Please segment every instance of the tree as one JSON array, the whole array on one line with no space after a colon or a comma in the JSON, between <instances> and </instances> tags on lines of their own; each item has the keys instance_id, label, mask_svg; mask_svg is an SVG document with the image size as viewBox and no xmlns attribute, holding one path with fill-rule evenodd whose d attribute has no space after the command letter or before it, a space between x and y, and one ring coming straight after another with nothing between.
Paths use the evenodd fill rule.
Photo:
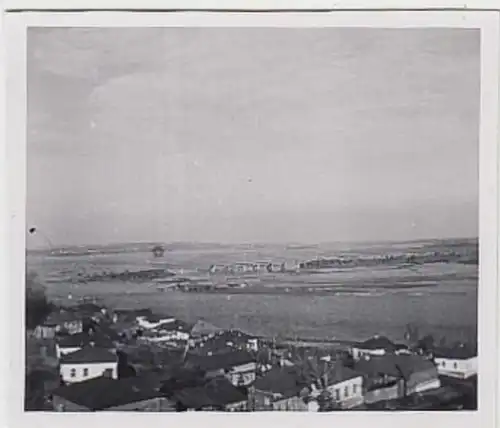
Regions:
<instances>
[{"instance_id":1,"label":"tree","mask_svg":"<svg viewBox=\"0 0 500 428\"><path fill-rule=\"evenodd\" d=\"M39 280L34 272L26 272L26 304L25 308L26 318L26 329L33 329L42 323L52 310L52 306L49 302L45 293L45 288Z\"/></svg>"},{"instance_id":2,"label":"tree","mask_svg":"<svg viewBox=\"0 0 500 428\"><path fill-rule=\"evenodd\" d=\"M415 348L417 345L420 339L419 330L417 326L413 324L407 324L406 329L405 335L405 339L407 342L410 348Z\"/></svg>"},{"instance_id":3,"label":"tree","mask_svg":"<svg viewBox=\"0 0 500 428\"><path fill-rule=\"evenodd\" d=\"M433 351L435 346L435 341L433 336L431 335L427 335L417 341L417 348L423 351L424 353L428 353Z\"/></svg>"}]
</instances>

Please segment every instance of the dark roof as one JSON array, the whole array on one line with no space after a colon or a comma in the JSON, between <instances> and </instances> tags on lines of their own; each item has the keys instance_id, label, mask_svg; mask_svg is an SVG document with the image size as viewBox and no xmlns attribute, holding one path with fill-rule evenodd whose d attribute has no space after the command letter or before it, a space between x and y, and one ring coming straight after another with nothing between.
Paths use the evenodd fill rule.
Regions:
<instances>
[{"instance_id":1,"label":"dark roof","mask_svg":"<svg viewBox=\"0 0 500 428\"><path fill-rule=\"evenodd\" d=\"M330 364L331 368L328 373L328 385L332 385L343 382L350 379L356 378L361 376L361 374L349 368L344 366L341 362L337 362Z\"/></svg>"},{"instance_id":2,"label":"dark roof","mask_svg":"<svg viewBox=\"0 0 500 428\"><path fill-rule=\"evenodd\" d=\"M72 335L62 336L58 341L59 347L65 348L82 347L93 343L97 346L103 348L113 348L113 343L111 339L103 334L95 333L91 334L87 333L77 333Z\"/></svg>"},{"instance_id":3,"label":"dark roof","mask_svg":"<svg viewBox=\"0 0 500 428\"><path fill-rule=\"evenodd\" d=\"M174 321L168 322L168 321L159 325L154 329L158 330L175 331L185 332L187 333L191 331L192 327L193 326L183 321L175 319Z\"/></svg>"},{"instance_id":4,"label":"dark roof","mask_svg":"<svg viewBox=\"0 0 500 428\"><path fill-rule=\"evenodd\" d=\"M362 359L356 362L354 369L366 376L372 376L387 375L397 377L403 377L407 379L414 373L427 372L433 372L437 378L437 370L433 362L421 356L415 355L394 355L377 356L373 356L368 359Z\"/></svg>"},{"instance_id":5,"label":"dark roof","mask_svg":"<svg viewBox=\"0 0 500 428\"><path fill-rule=\"evenodd\" d=\"M68 354L62 356L60 360L62 364L72 364L100 362L117 362L117 356L109 351L108 349L101 348L89 346L81 349L75 352Z\"/></svg>"},{"instance_id":6,"label":"dark roof","mask_svg":"<svg viewBox=\"0 0 500 428\"><path fill-rule=\"evenodd\" d=\"M235 351L229 352L211 356L189 355L187 361L189 366L200 368L201 370L208 371L220 369L229 369L235 366L255 362L255 358L247 352L243 351Z\"/></svg>"},{"instance_id":7,"label":"dark roof","mask_svg":"<svg viewBox=\"0 0 500 428\"><path fill-rule=\"evenodd\" d=\"M100 377L58 388L52 394L61 397L69 401L80 405L92 410L104 410L108 408L142 401L162 396L159 390L160 385L152 376L145 377L129 378L118 380L105 377Z\"/></svg>"},{"instance_id":8,"label":"dark roof","mask_svg":"<svg viewBox=\"0 0 500 428\"><path fill-rule=\"evenodd\" d=\"M253 384L253 387L258 390L273 393L280 394L286 397L290 397L298 394L305 385L301 380L296 370L292 367L281 367L277 368L273 368L262 377L257 379Z\"/></svg>"},{"instance_id":9,"label":"dark roof","mask_svg":"<svg viewBox=\"0 0 500 428\"><path fill-rule=\"evenodd\" d=\"M188 388L181 390L174 394L174 399L187 408L194 409L199 409L205 407L223 407L230 404L246 401L247 396L237 388L232 385L226 378L218 378L212 380L203 386L201 387Z\"/></svg>"},{"instance_id":10,"label":"dark roof","mask_svg":"<svg viewBox=\"0 0 500 428\"><path fill-rule=\"evenodd\" d=\"M463 345L458 345L451 347L446 347L436 348L434 351L434 356L438 358L463 359L469 359L477 356L477 351L474 347Z\"/></svg>"},{"instance_id":11,"label":"dark roof","mask_svg":"<svg viewBox=\"0 0 500 428\"><path fill-rule=\"evenodd\" d=\"M410 348L405 344L404 344L398 343L400 344L395 344L395 349L398 350L407 350Z\"/></svg>"},{"instance_id":12,"label":"dark roof","mask_svg":"<svg viewBox=\"0 0 500 428\"><path fill-rule=\"evenodd\" d=\"M396 346L391 340L384 336L375 336L367 340L356 345L361 349L375 350L376 349L383 349L387 351L392 351L396 350Z\"/></svg>"},{"instance_id":13,"label":"dark roof","mask_svg":"<svg viewBox=\"0 0 500 428\"><path fill-rule=\"evenodd\" d=\"M102 309L105 309L105 307L96 304L91 302L84 302L86 303L81 303L76 306L73 310L77 312L88 314L91 314L100 313Z\"/></svg>"}]
</instances>

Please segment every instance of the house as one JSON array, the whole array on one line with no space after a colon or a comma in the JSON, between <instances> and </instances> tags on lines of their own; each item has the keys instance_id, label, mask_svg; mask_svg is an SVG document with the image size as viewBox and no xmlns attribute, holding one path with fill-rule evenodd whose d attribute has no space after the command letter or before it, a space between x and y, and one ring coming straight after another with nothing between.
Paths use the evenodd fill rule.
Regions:
<instances>
[{"instance_id":1,"label":"house","mask_svg":"<svg viewBox=\"0 0 500 428\"><path fill-rule=\"evenodd\" d=\"M74 334L83 332L83 320L81 314L71 311L65 310L61 310L61 311L50 314L45 321L44 325L54 328L56 333L60 333L65 332L69 334Z\"/></svg>"},{"instance_id":2,"label":"house","mask_svg":"<svg viewBox=\"0 0 500 428\"><path fill-rule=\"evenodd\" d=\"M378 356L397 352L397 346L390 340L384 336L379 336L377 335L365 341L352 346L351 351L354 360L358 360L364 355Z\"/></svg>"},{"instance_id":3,"label":"house","mask_svg":"<svg viewBox=\"0 0 500 428\"><path fill-rule=\"evenodd\" d=\"M444 347L435 349L433 353L435 363L439 374L445 376L463 379L466 379L477 375L478 366L477 359L477 352L474 348L461 344L453 347L447 348Z\"/></svg>"},{"instance_id":4,"label":"house","mask_svg":"<svg viewBox=\"0 0 500 428\"><path fill-rule=\"evenodd\" d=\"M199 410L212 411L228 411L232 412L239 411L247 411L247 395L230 383L227 379L221 378L216 379L212 379L204 385L196 387L186 388L176 392L173 398L177 405L177 409L183 411L195 411Z\"/></svg>"},{"instance_id":5,"label":"house","mask_svg":"<svg viewBox=\"0 0 500 428\"><path fill-rule=\"evenodd\" d=\"M162 394L160 384L150 377L127 378L118 380L107 377L97 377L88 380L60 387L54 391L52 401L54 410L61 412L84 412L107 411L131 411L162 412L175 411L174 403Z\"/></svg>"},{"instance_id":6,"label":"house","mask_svg":"<svg viewBox=\"0 0 500 428\"><path fill-rule=\"evenodd\" d=\"M211 355L219 353L226 353L235 350L239 350L258 351L259 347L259 343L258 338L237 330L227 330L225 331L220 331L205 337L200 341L198 343L196 350L198 354Z\"/></svg>"},{"instance_id":7,"label":"house","mask_svg":"<svg viewBox=\"0 0 500 428\"><path fill-rule=\"evenodd\" d=\"M99 333L78 333L70 335L59 337L56 343L56 356L59 360L64 355L75 352L81 349L85 346L96 346L100 348L110 349L114 349L114 343L109 337Z\"/></svg>"},{"instance_id":8,"label":"house","mask_svg":"<svg viewBox=\"0 0 500 428\"><path fill-rule=\"evenodd\" d=\"M174 317L168 316L150 315L148 316L139 316L136 318L138 327L145 330L154 329L164 324L171 323L176 320Z\"/></svg>"},{"instance_id":9,"label":"house","mask_svg":"<svg viewBox=\"0 0 500 428\"><path fill-rule=\"evenodd\" d=\"M275 410L296 411L308 411L308 406L302 397L307 396L308 392L307 385L299 375L296 369L292 367L280 367L269 370L263 377L259 378L249 387L248 397L249 409L257 411Z\"/></svg>"},{"instance_id":10,"label":"house","mask_svg":"<svg viewBox=\"0 0 500 428\"><path fill-rule=\"evenodd\" d=\"M209 273L214 274L216 273L227 272L228 269L227 266L220 264L214 264L209 267Z\"/></svg>"},{"instance_id":11,"label":"house","mask_svg":"<svg viewBox=\"0 0 500 428\"><path fill-rule=\"evenodd\" d=\"M80 350L61 356L60 363L60 372L63 382L68 383L75 383L102 376L106 376L115 379L117 378L118 362L118 356L107 349L100 348L92 346L86 346Z\"/></svg>"},{"instance_id":12,"label":"house","mask_svg":"<svg viewBox=\"0 0 500 428\"><path fill-rule=\"evenodd\" d=\"M141 338L146 341L157 343L165 343L170 342L174 343L183 342L187 342L190 338L190 334L191 326L185 322L173 319L162 323L153 328L143 331Z\"/></svg>"},{"instance_id":13,"label":"house","mask_svg":"<svg viewBox=\"0 0 500 428\"><path fill-rule=\"evenodd\" d=\"M384 400L393 400L409 395L435 389L440 387L440 382L436 368L432 362L422 356L414 355L403 355L387 354L389 355L374 356L366 355L356 362L354 366L355 370L363 375L364 381L364 389L365 403L369 404Z\"/></svg>"},{"instance_id":14,"label":"house","mask_svg":"<svg viewBox=\"0 0 500 428\"><path fill-rule=\"evenodd\" d=\"M317 402L323 392L327 392L331 397L335 406L342 409L350 409L362 405L364 401L363 394L363 379L362 375L338 362L332 364L328 364L329 368L325 373L322 379L315 382L310 386L311 391L310 395L309 410L315 410L314 402Z\"/></svg>"},{"instance_id":15,"label":"house","mask_svg":"<svg viewBox=\"0 0 500 428\"><path fill-rule=\"evenodd\" d=\"M33 334L38 339L52 339L55 337L58 330L58 325L54 320L46 319L42 324L35 327Z\"/></svg>"},{"instance_id":16,"label":"house","mask_svg":"<svg viewBox=\"0 0 500 428\"><path fill-rule=\"evenodd\" d=\"M271 273L284 272L285 272L286 268L286 264L284 263L270 263L267 267L267 271Z\"/></svg>"},{"instance_id":17,"label":"house","mask_svg":"<svg viewBox=\"0 0 500 428\"><path fill-rule=\"evenodd\" d=\"M210 356L190 355L187 358L187 366L198 369L204 372L207 378L225 377L235 386L245 386L251 384L256 378L257 363L254 357L250 354L244 351L234 351Z\"/></svg>"},{"instance_id":18,"label":"house","mask_svg":"<svg viewBox=\"0 0 500 428\"><path fill-rule=\"evenodd\" d=\"M132 321L136 321L138 317L153 317L153 313L149 308L143 309L122 309L113 309L111 317L114 323L122 321L128 322Z\"/></svg>"}]
</instances>

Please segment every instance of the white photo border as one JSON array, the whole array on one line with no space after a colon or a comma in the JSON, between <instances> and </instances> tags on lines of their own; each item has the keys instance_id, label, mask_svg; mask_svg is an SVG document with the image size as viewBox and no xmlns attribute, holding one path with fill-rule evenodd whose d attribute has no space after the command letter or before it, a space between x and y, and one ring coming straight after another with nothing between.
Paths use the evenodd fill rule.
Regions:
<instances>
[{"instance_id":1,"label":"white photo border","mask_svg":"<svg viewBox=\"0 0 500 428\"><path fill-rule=\"evenodd\" d=\"M146 423L151 427L155 426L192 424L207 427L238 424L242 428L260 425L301 427L309 424L365 427L369 424L393 425L415 427L450 424L457 428L478 425L482 427L496 427L496 404L498 400L498 323L497 310L500 305L498 289L498 168L499 154L498 147L499 43L500 38L498 13L485 11L421 11L417 12L391 11L337 11L332 13L300 12L281 13L200 12L154 13L100 12L74 13L13 13L4 15L6 95L6 157L5 168L7 215L6 252L9 256L7 264L5 323L7 329L8 371L7 375L8 395L8 418L6 426L62 427L66 426L79 427L89 424L131 426ZM278 412L241 414L195 413L100 413L84 414L24 412L24 286L25 264L26 130L26 28L39 26L55 27L142 27L163 26L178 27L191 26L214 27L326 27L330 26L386 28L478 28L481 32L481 91L479 229L480 263L478 303L479 369L478 412L347 412L318 414Z\"/></svg>"}]
</instances>

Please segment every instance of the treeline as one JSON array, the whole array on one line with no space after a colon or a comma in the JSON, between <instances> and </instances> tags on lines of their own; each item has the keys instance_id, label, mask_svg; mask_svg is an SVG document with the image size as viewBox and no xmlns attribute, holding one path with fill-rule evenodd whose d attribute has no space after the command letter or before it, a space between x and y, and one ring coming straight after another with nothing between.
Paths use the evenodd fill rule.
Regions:
<instances>
[{"instance_id":1,"label":"treeline","mask_svg":"<svg viewBox=\"0 0 500 428\"><path fill-rule=\"evenodd\" d=\"M27 329L32 330L42 323L48 315L52 312L53 305L47 298L44 287L38 279L36 274L26 272L26 279L25 320Z\"/></svg>"},{"instance_id":2,"label":"treeline","mask_svg":"<svg viewBox=\"0 0 500 428\"><path fill-rule=\"evenodd\" d=\"M478 251L472 251L466 254L453 251L447 252L437 252L417 254L392 254L377 256L364 257L360 256L356 257L335 257L310 260L299 263L299 268L304 269L319 269L341 267L366 267L382 265L396 266L408 264L411 265L417 265L443 263L456 263L478 265Z\"/></svg>"},{"instance_id":3,"label":"treeline","mask_svg":"<svg viewBox=\"0 0 500 428\"><path fill-rule=\"evenodd\" d=\"M163 278L175 276L173 273L165 269L159 268L161 269L150 269L135 271L130 271L126 270L122 272L110 272L98 273L87 275L79 274L78 279L82 282L104 281L109 280L132 281L143 281Z\"/></svg>"}]
</instances>

